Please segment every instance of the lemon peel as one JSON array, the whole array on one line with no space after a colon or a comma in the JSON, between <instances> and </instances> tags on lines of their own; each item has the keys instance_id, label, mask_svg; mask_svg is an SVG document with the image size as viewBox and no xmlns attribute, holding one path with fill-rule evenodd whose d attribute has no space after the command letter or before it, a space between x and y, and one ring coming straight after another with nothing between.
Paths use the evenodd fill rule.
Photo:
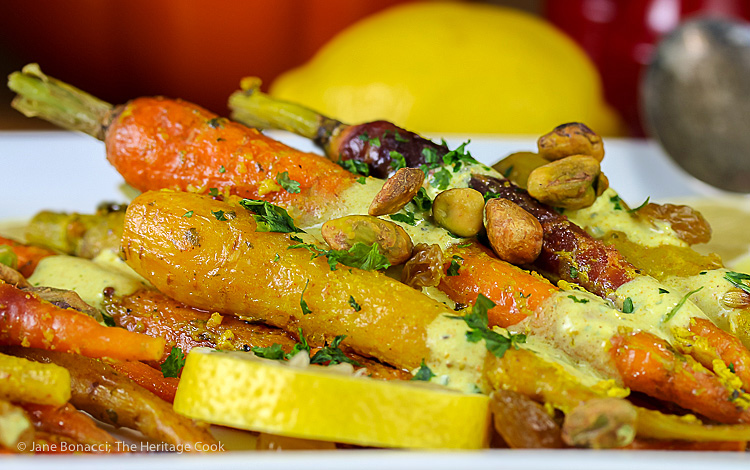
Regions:
<instances>
[{"instance_id":1,"label":"lemon peel","mask_svg":"<svg viewBox=\"0 0 750 470\"><path fill-rule=\"evenodd\" d=\"M174 402L175 411L192 418L220 425L287 436L379 447L477 449L488 445L490 419L489 398L481 394L464 394L433 385L413 382L387 382L328 371L323 367L294 368L279 362L258 358L249 353L217 351L196 347L188 355Z\"/></svg>"}]
</instances>

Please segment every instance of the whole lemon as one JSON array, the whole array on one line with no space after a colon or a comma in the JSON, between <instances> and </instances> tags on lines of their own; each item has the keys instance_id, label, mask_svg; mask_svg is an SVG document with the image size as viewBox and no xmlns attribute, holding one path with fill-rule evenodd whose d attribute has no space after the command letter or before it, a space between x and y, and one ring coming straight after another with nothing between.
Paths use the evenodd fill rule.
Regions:
<instances>
[{"instance_id":1,"label":"whole lemon","mask_svg":"<svg viewBox=\"0 0 750 470\"><path fill-rule=\"evenodd\" d=\"M575 43L544 20L510 8L461 2L428 2L397 6L364 19L338 34L307 63L282 75L271 85L270 93L278 98L300 103L344 122L355 123L385 119L405 128L425 133L544 134L562 122L583 121L602 135L618 135L621 128L619 119L603 100L600 78L593 64Z\"/></svg>"}]
</instances>

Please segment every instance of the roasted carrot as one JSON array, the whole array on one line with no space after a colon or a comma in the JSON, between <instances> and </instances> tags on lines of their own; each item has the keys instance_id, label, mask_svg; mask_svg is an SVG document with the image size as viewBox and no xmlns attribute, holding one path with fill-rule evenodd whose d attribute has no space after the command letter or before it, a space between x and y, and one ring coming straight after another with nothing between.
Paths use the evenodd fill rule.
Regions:
<instances>
[{"instance_id":1,"label":"roasted carrot","mask_svg":"<svg viewBox=\"0 0 750 470\"><path fill-rule=\"evenodd\" d=\"M69 129L80 130L105 141L108 159L130 185L142 191L169 188L215 194L230 193L249 198L262 198L288 208L293 201L297 212L292 216L319 215L337 207L337 198L341 191L355 183L355 176L336 164L311 153L303 153L265 136L257 130L230 121L195 105L182 101L163 98L139 98L117 108L43 74L34 63L9 76L9 87L19 94L12 105L29 116L39 116ZM299 184L299 191L287 191L278 182L285 175Z\"/></svg>"},{"instance_id":2,"label":"roasted carrot","mask_svg":"<svg viewBox=\"0 0 750 470\"><path fill-rule=\"evenodd\" d=\"M750 396L731 384L721 384L711 372L689 356L677 357L669 348L666 342L645 331L630 334L618 335L611 340L613 346L610 352L622 374L625 385L632 389L664 400L673 402L722 423L750 423Z\"/></svg>"},{"instance_id":3,"label":"roasted carrot","mask_svg":"<svg viewBox=\"0 0 750 470\"><path fill-rule=\"evenodd\" d=\"M0 237L0 245L5 245L10 247L17 257L17 270L25 277L30 277L40 260L48 256L54 255L55 252L45 248L30 245L26 245L4 237Z\"/></svg>"},{"instance_id":4,"label":"roasted carrot","mask_svg":"<svg viewBox=\"0 0 750 470\"><path fill-rule=\"evenodd\" d=\"M147 335L165 338L169 350L172 345L178 345L184 354L198 346L249 351L256 347L264 349L278 344L285 353L289 354L299 339L299 332L292 332L295 337L283 330L260 323L244 321L233 315L225 315L187 306L174 300L155 290L141 290L125 297L112 299L107 302L106 309L117 324L131 331L138 331ZM126 361L112 363L113 367L164 399L171 402L178 382L175 378L163 378L161 372L139 362ZM365 368L370 377L388 380L411 379L411 374L345 350L345 354Z\"/></svg>"},{"instance_id":5,"label":"roasted carrot","mask_svg":"<svg viewBox=\"0 0 750 470\"><path fill-rule=\"evenodd\" d=\"M175 377L165 377L162 372L140 361L113 361L108 363L114 370L129 378L142 387L168 403L173 403L175 394L179 383L179 379Z\"/></svg>"},{"instance_id":6,"label":"roasted carrot","mask_svg":"<svg viewBox=\"0 0 750 470\"><path fill-rule=\"evenodd\" d=\"M141 431L146 437L178 445L189 445L195 450L195 444L199 442L212 444L216 442L207 430L197 425L189 419L175 413L170 405L126 377L120 374L103 362L79 355L29 348L7 347L8 353L41 362L51 362L67 368L71 375L72 396L70 403L77 408L87 412L100 421L116 426L122 426Z\"/></svg>"},{"instance_id":7,"label":"roasted carrot","mask_svg":"<svg viewBox=\"0 0 750 470\"><path fill-rule=\"evenodd\" d=\"M98 451L107 452L119 452L117 441L107 432L97 426L91 418L77 410L70 403L62 406L24 404L20 404L26 411L30 417L36 430L69 438L79 443L89 445Z\"/></svg>"},{"instance_id":8,"label":"roasted carrot","mask_svg":"<svg viewBox=\"0 0 750 470\"><path fill-rule=\"evenodd\" d=\"M116 359L145 360L156 360L162 357L165 340L127 331L123 329L106 327L99 324L93 318L71 309L63 309L42 300L33 293L25 292L2 282L0 286L0 344L14 345L73 352L92 357L108 357Z\"/></svg>"},{"instance_id":9,"label":"roasted carrot","mask_svg":"<svg viewBox=\"0 0 750 470\"><path fill-rule=\"evenodd\" d=\"M469 246L452 246L447 253L449 257L456 256L460 257L459 268L456 274L442 277L440 287L453 301L468 305L473 305L478 295L482 294L492 300L497 305L488 311L490 325L508 327L541 310L543 303L558 289L544 279L524 271L517 267L500 261L486 248L474 242Z\"/></svg>"}]
</instances>

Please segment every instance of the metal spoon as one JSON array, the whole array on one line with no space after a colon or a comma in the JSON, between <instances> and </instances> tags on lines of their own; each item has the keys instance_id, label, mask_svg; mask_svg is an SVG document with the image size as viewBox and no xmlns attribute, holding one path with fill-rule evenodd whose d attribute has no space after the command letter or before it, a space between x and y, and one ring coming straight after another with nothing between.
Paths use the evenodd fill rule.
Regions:
<instances>
[{"instance_id":1,"label":"metal spoon","mask_svg":"<svg viewBox=\"0 0 750 470\"><path fill-rule=\"evenodd\" d=\"M641 85L641 104L647 129L661 144L669 156L680 166L693 176L715 187L734 192L750 192L750 24L718 18L703 18L686 22L664 38L658 45L652 62L647 68Z\"/></svg>"}]
</instances>

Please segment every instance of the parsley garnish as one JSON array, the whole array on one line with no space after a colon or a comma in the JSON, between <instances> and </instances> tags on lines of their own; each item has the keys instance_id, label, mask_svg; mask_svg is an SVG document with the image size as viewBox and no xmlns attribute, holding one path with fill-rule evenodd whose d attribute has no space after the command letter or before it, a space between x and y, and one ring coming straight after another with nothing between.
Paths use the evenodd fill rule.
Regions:
<instances>
[{"instance_id":1,"label":"parsley garnish","mask_svg":"<svg viewBox=\"0 0 750 470\"><path fill-rule=\"evenodd\" d=\"M518 344L526 342L526 335L522 334L511 334L507 337L500 334L489 328L488 323L488 310L497 305L480 292L470 314L462 316L449 316L449 318L464 320L471 330L466 332L466 337L469 342L475 343L484 338L486 348L497 357L503 357L504 353L512 346L518 349Z\"/></svg>"},{"instance_id":2,"label":"parsley garnish","mask_svg":"<svg viewBox=\"0 0 750 470\"><path fill-rule=\"evenodd\" d=\"M321 364L328 363L328 365L332 365L340 363L347 362L355 366L360 366L361 364L354 360L347 357L339 347L340 343L346 338L346 335L340 335L335 337L330 346L327 344L317 352L310 360L310 364Z\"/></svg>"},{"instance_id":3,"label":"parsley garnish","mask_svg":"<svg viewBox=\"0 0 750 470\"><path fill-rule=\"evenodd\" d=\"M658 289L659 294L668 294L669 292L668 290L661 288Z\"/></svg>"},{"instance_id":4,"label":"parsley garnish","mask_svg":"<svg viewBox=\"0 0 750 470\"><path fill-rule=\"evenodd\" d=\"M638 211L644 207L649 203L650 199L650 197L647 197L645 201L637 207L632 209L629 209L627 212L632 214Z\"/></svg>"},{"instance_id":5,"label":"parsley garnish","mask_svg":"<svg viewBox=\"0 0 750 470\"><path fill-rule=\"evenodd\" d=\"M400 153L392 150L389 154L391 161L390 165L394 172L407 166L404 156Z\"/></svg>"},{"instance_id":6,"label":"parsley garnish","mask_svg":"<svg viewBox=\"0 0 750 470\"><path fill-rule=\"evenodd\" d=\"M628 314L633 313L634 309L633 300L629 297L627 297L623 302L623 307L622 309L623 313Z\"/></svg>"},{"instance_id":7,"label":"parsley garnish","mask_svg":"<svg viewBox=\"0 0 750 470\"><path fill-rule=\"evenodd\" d=\"M105 326L110 327L114 327L118 326L112 316L103 311L101 311L102 319Z\"/></svg>"},{"instance_id":8,"label":"parsley garnish","mask_svg":"<svg viewBox=\"0 0 750 470\"><path fill-rule=\"evenodd\" d=\"M741 289L746 292L750 294L750 286L741 281L750 280L750 275L742 273L729 271L731 272L725 273L724 278L728 281L735 287Z\"/></svg>"},{"instance_id":9,"label":"parsley garnish","mask_svg":"<svg viewBox=\"0 0 750 470\"><path fill-rule=\"evenodd\" d=\"M579 298L574 295L568 295L568 298L572 299L574 302L575 303L580 303L584 304L589 302L589 300L584 298Z\"/></svg>"},{"instance_id":10,"label":"parsley garnish","mask_svg":"<svg viewBox=\"0 0 750 470\"><path fill-rule=\"evenodd\" d=\"M704 286L703 286L689 292L684 296L682 298L666 315L663 320L664 324L665 323L672 319L677 312L685 303L689 297L703 289Z\"/></svg>"},{"instance_id":11,"label":"parsley garnish","mask_svg":"<svg viewBox=\"0 0 750 470\"><path fill-rule=\"evenodd\" d=\"M578 269L574 266L570 266L569 270L570 276L572 279L576 279L578 276Z\"/></svg>"},{"instance_id":12,"label":"parsley garnish","mask_svg":"<svg viewBox=\"0 0 750 470\"><path fill-rule=\"evenodd\" d=\"M163 375L163 377L179 377L179 374L185 364L185 357L181 349L177 346L173 346L168 357L160 367Z\"/></svg>"},{"instance_id":13,"label":"parsley garnish","mask_svg":"<svg viewBox=\"0 0 750 470\"><path fill-rule=\"evenodd\" d=\"M377 243L373 243L373 245L367 245L361 242L356 242L349 250L323 250L311 244L301 243L289 246L288 249L305 248L313 254L311 260L321 256L325 256L332 271L337 269L336 264L340 263L346 266L354 267L365 270L375 270L389 268L390 264L385 256L380 253ZM303 242L298 237L292 237L296 241Z\"/></svg>"},{"instance_id":14,"label":"parsley garnish","mask_svg":"<svg viewBox=\"0 0 750 470\"><path fill-rule=\"evenodd\" d=\"M426 365L424 359L422 359L420 366L418 370L412 378L411 380L420 381L429 381L436 376Z\"/></svg>"},{"instance_id":15,"label":"parsley garnish","mask_svg":"<svg viewBox=\"0 0 750 470\"><path fill-rule=\"evenodd\" d=\"M208 195L211 196L215 197L219 195L218 190L217 188L209 188Z\"/></svg>"},{"instance_id":16,"label":"parsley garnish","mask_svg":"<svg viewBox=\"0 0 750 470\"><path fill-rule=\"evenodd\" d=\"M289 172L285 171L277 174L277 183L284 189L288 192L293 194L300 193L300 183L297 181L290 178L288 173Z\"/></svg>"},{"instance_id":17,"label":"parsley garnish","mask_svg":"<svg viewBox=\"0 0 750 470\"><path fill-rule=\"evenodd\" d=\"M364 176L357 178L357 182L360 184L366 184L366 182L367 178Z\"/></svg>"},{"instance_id":18,"label":"parsley garnish","mask_svg":"<svg viewBox=\"0 0 750 470\"><path fill-rule=\"evenodd\" d=\"M307 279L306 282L305 287L304 287L300 297L300 305L303 315L306 315L312 313L303 297L309 283L309 279Z\"/></svg>"},{"instance_id":19,"label":"parsley garnish","mask_svg":"<svg viewBox=\"0 0 750 470\"><path fill-rule=\"evenodd\" d=\"M449 268L447 270L447 276L456 276L459 274L458 272L461 266L461 264L457 261L463 261L463 258L457 255L453 255Z\"/></svg>"},{"instance_id":20,"label":"parsley garnish","mask_svg":"<svg viewBox=\"0 0 750 470\"><path fill-rule=\"evenodd\" d=\"M303 334L302 327L298 328L300 341L295 344L289 354L286 355L285 358L288 359L292 357L298 353L298 352L305 351L309 354L310 350L310 347L308 343Z\"/></svg>"},{"instance_id":21,"label":"parsley garnish","mask_svg":"<svg viewBox=\"0 0 750 470\"><path fill-rule=\"evenodd\" d=\"M409 142L409 139L402 136L400 134L398 131L395 131L395 140L398 142Z\"/></svg>"},{"instance_id":22,"label":"parsley garnish","mask_svg":"<svg viewBox=\"0 0 750 470\"><path fill-rule=\"evenodd\" d=\"M218 211L213 211L211 212L218 221L225 221L236 218L236 213L232 211L233 212L225 212L221 210L216 210Z\"/></svg>"},{"instance_id":23,"label":"parsley garnish","mask_svg":"<svg viewBox=\"0 0 750 470\"><path fill-rule=\"evenodd\" d=\"M337 163L349 172L365 176L369 176L370 172L367 164L361 161L352 159L346 160L342 160L340 159Z\"/></svg>"},{"instance_id":24,"label":"parsley garnish","mask_svg":"<svg viewBox=\"0 0 750 470\"><path fill-rule=\"evenodd\" d=\"M207 121L207 125L213 128L223 128L224 124L225 118L217 117L215 117Z\"/></svg>"},{"instance_id":25,"label":"parsley garnish","mask_svg":"<svg viewBox=\"0 0 750 470\"><path fill-rule=\"evenodd\" d=\"M405 223L409 225L416 226L416 222L414 214L405 210L403 213L389 214L389 218L395 221Z\"/></svg>"},{"instance_id":26,"label":"parsley garnish","mask_svg":"<svg viewBox=\"0 0 750 470\"><path fill-rule=\"evenodd\" d=\"M453 171L455 172L459 171L463 162L472 164L477 162L470 153L465 151L465 147L471 142L469 141L462 143L462 144L454 150L450 151L443 156L443 163L446 165L453 165ZM443 145L447 146L445 141L443 139Z\"/></svg>"},{"instance_id":27,"label":"parsley garnish","mask_svg":"<svg viewBox=\"0 0 750 470\"><path fill-rule=\"evenodd\" d=\"M226 169L222 164L219 169L219 173L222 174L226 172Z\"/></svg>"},{"instance_id":28,"label":"parsley garnish","mask_svg":"<svg viewBox=\"0 0 750 470\"><path fill-rule=\"evenodd\" d=\"M432 185L439 190L445 190L450 183L452 176L450 170L443 168L433 173L432 178Z\"/></svg>"},{"instance_id":29,"label":"parsley garnish","mask_svg":"<svg viewBox=\"0 0 750 470\"><path fill-rule=\"evenodd\" d=\"M286 355L282 348L280 344L275 343L268 347L252 347L251 350L256 356L267 359L278 360L286 359Z\"/></svg>"},{"instance_id":30,"label":"parsley garnish","mask_svg":"<svg viewBox=\"0 0 750 470\"><path fill-rule=\"evenodd\" d=\"M332 270L336 270L336 263L365 270L376 270L389 268L390 264L385 256L380 253L379 248L376 242L369 246L361 242L357 242L348 250L330 250L324 253Z\"/></svg>"},{"instance_id":31,"label":"parsley garnish","mask_svg":"<svg viewBox=\"0 0 750 470\"><path fill-rule=\"evenodd\" d=\"M420 212L425 212L430 210L432 206L432 201L427 194L425 188L420 188L417 193L412 200L412 201Z\"/></svg>"},{"instance_id":32,"label":"parsley garnish","mask_svg":"<svg viewBox=\"0 0 750 470\"><path fill-rule=\"evenodd\" d=\"M283 208L271 204L267 202L249 199L244 199L240 201L240 205L252 213L257 225L255 231L262 232L299 233L305 232L295 226L293 220Z\"/></svg>"},{"instance_id":33,"label":"parsley garnish","mask_svg":"<svg viewBox=\"0 0 750 470\"><path fill-rule=\"evenodd\" d=\"M437 152L434 148L430 147L423 147L421 153L424 158L425 162L427 166L431 166L438 163L438 156Z\"/></svg>"},{"instance_id":34,"label":"parsley garnish","mask_svg":"<svg viewBox=\"0 0 750 470\"><path fill-rule=\"evenodd\" d=\"M367 132L365 132L357 137L359 138L359 139L372 145L376 146L380 146L380 141L379 137L370 138Z\"/></svg>"},{"instance_id":35,"label":"parsley garnish","mask_svg":"<svg viewBox=\"0 0 750 470\"><path fill-rule=\"evenodd\" d=\"M187 212L181 217L189 218L193 216L194 212L193 210Z\"/></svg>"},{"instance_id":36,"label":"parsley garnish","mask_svg":"<svg viewBox=\"0 0 750 470\"><path fill-rule=\"evenodd\" d=\"M357 303L353 296L350 296L349 300L348 301L349 305L356 311L358 312L361 310L361 306Z\"/></svg>"},{"instance_id":37,"label":"parsley garnish","mask_svg":"<svg viewBox=\"0 0 750 470\"><path fill-rule=\"evenodd\" d=\"M278 262L280 258L279 254L277 252L274 257L273 262Z\"/></svg>"},{"instance_id":38,"label":"parsley garnish","mask_svg":"<svg viewBox=\"0 0 750 470\"><path fill-rule=\"evenodd\" d=\"M729 370L733 373L735 373L735 368L734 363L729 363L728 366Z\"/></svg>"},{"instance_id":39,"label":"parsley garnish","mask_svg":"<svg viewBox=\"0 0 750 470\"><path fill-rule=\"evenodd\" d=\"M621 204L621 198L617 195L610 197L610 202L612 202L614 206L614 210L623 210L623 208Z\"/></svg>"}]
</instances>

